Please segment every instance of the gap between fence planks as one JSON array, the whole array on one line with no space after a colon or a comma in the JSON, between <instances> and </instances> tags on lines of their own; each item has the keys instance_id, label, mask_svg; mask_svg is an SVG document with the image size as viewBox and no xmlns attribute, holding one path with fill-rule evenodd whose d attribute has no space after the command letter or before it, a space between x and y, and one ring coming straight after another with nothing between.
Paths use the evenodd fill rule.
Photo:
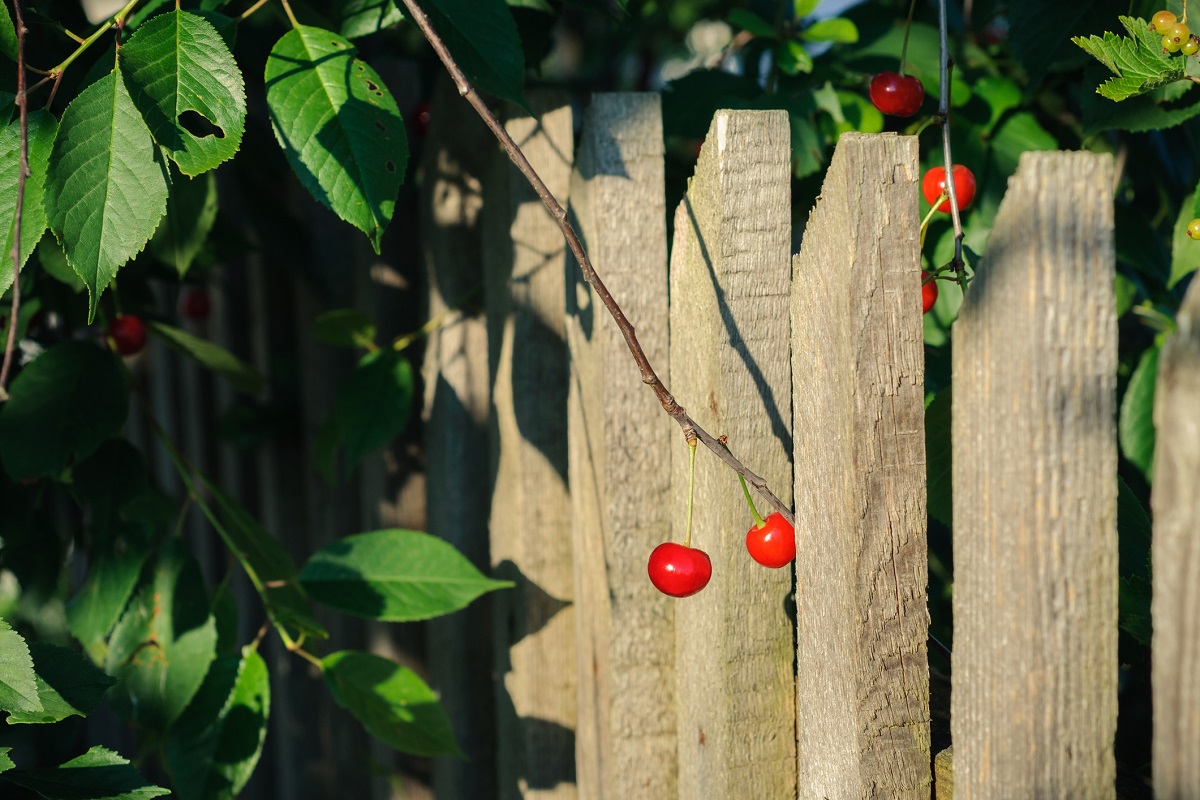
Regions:
<instances>
[{"instance_id":1,"label":"gap between fence planks","mask_svg":"<svg viewBox=\"0 0 1200 800\"><path fill-rule=\"evenodd\" d=\"M567 485L567 409L568 369L565 335L564 241L561 232L531 188L504 156L497 155L484 192L484 266L491 392L490 451L491 485L491 556L495 577L516 581L516 587L493 595L497 698L497 758L500 800L519 797L560 800L575 798L576 657L570 498ZM564 93L531 91L527 98L534 117L510 107L507 129L560 203L567 203L574 148L572 111Z\"/></svg>"},{"instance_id":2,"label":"gap between fence planks","mask_svg":"<svg viewBox=\"0 0 1200 800\"><path fill-rule=\"evenodd\" d=\"M915 136L844 134L839 140L817 204L808 221L800 254L795 257L792 299L792 363L796 440L797 572L798 790L799 798L928 798L930 793L929 676L926 643L928 629L924 409L924 373L917 187L918 149Z\"/></svg>"},{"instance_id":3,"label":"gap between fence planks","mask_svg":"<svg viewBox=\"0 0 1200 800\"><path fill-rule=\"evenodd\" d=\"M1153 772L1155 795L1162 800L1183 800L1200 796L1200 615L1200 583L1196 579L1200 572L1200 282L1195 277L1177 316L1177 331L1164 344L1160 358L1154 410L1156 444L1152 501L1154 516L1152 559L1153 600L1152 681L1154 689Z\"/></svg>"},{"instance_id":4,"label":"gap between fence planks","mask_svg":"<svg viewBox=\"0 0 1200 800\"><path fill-rule=\"evenodd\" d=\"M1111 157L1083 153L1025 153L998 212L987 249L956 322L953 355L954 681L952 703L954 786L957 798L1040 797L1110 798L1115 795L1114 739L1117 708L1117 585L1115 379L1117 367Z\"/></svg>"},{"instance_id":5,"label":"gap between fence planks","mask_svg":"<svg viewBox=\"0 0 1200 800\"><path fill-rule=\"evenodd\" d=\"M791 376L789 359L790 211L791 149L786 111L717 111L686 196L676 211L670 270L670 358L674 396L713 434L728 434L733 452L751 459L760 475L791 505ZM710 584L697 595L674 602L676 629L676 707L679 742L679 797L720 800L792 798L795 793L795 704L793 623L788 610L793 584L791 567L772 571L753 562L745 550L745 533L753 523L735 474L703 452L697 459L694 545L708 553L714 570ZM682 540L686 511L688 449L680 436L673 436L671 452L672 492L671 539Z\"/></svg>"},{"instance_id":6,"label":"gap between fence planks","mask_svg":"<svg viewBox=\"0 0 1200 800\"><path fill-rule=\"evenodd\" d=\"M676 426L646 389L636 364L629 358L620 333L585 282L575 260L568 255L566 279L568 334L572 368L569 401L570 479L573 515L579 694L576 758L579 796L585 800L658 800L677 797L674 697L674 602L654 589L645 571L651 549L680 531L670 523L670 470L663 468L678 440ZM659 94L596 94L588 110L570 190L570 216L590 256L629 318L638 325L640 342L663 381L669 385L667 324L668 306L666 222L661 101Z\"/></svg>"},{"instance_id":7,"label":"gap between fence planks","mask_svg":"<svg viewBox=\"0 0 1200 800\"><path fill-rule=\"evenodd\" d=\"M428 316L431 320L447 313L454 315L427 337L424 366L424 414L427 464L426 506L429 531L453 544L482 572L490 571L488 533L489 490L488 427L489 401L486 319L476 310L482 298L481 212L484 203L482 181L497 152L492 136L466 102L459 97L449 77L443 75L435 90L429 133L419 169L421 236L428 286ZM466 760L450 757L435 758L433 780L436 796L450 800L496 797L495 698L492 682L491 596L485 595L460 612L427 623L429 673L433 688L438 691Z\"/></svg>"}]
</instances>

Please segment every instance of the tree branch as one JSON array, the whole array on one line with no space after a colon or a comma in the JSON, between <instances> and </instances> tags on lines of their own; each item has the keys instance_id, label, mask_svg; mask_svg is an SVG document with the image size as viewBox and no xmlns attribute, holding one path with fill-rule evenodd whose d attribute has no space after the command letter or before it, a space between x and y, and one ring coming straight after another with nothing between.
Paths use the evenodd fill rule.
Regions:
<instances>
[{"instance_id":1,"label":"tree branch","mask_svg":"<svg viewBox=\"0 0 1200 800\"><path fill-rule=\"evenodd\" d=\"M21 241L23 206L27 178L29 174L28 159L28 101L26 88L25 52L26 29L23 18L22 0L14 0L14 11L17 40L17 92L15 101L19 111L20 154L11 256L14 270L9 322L3 360L0 364L0 400L8 399L6 388L15 350L20 302Z\"/></svg>"},{"instance_id":2,"label":"tree branch","mask_svg":"<svg viewBox=\"0 0 1200 800\"><path fill-rule=\"evenodd\" d=\"M947 0L939 0L939 59L940 63L939 104L938 115L941 121L947 191L955 236L955 254L951 266L955 275L960 276L960 282L963 268L963 241L964 235L955 185L950 135L950 83L952 72L952 61L949 56L947 13Z\"/></svg>"},{"instance_id":3,"label":"tree branch","mask_svg":"<svg viewBox=\"0 0 1200 800\"><path fill-rule=\"evenodd\" d=\"M459 93L473 107L496 137L511 160L533 188L559 226L587 281L615 321L642 375L642 381L652 389L666 413L680 425L686 439L694 436L740 475L794 526L793 512L768 488L765 480L750 470L693 420L677 402L656 374L637 338L635 329L608 290L588 258L577 233L568 221L566 210L558 203L518 146L467 79L415 0L403 0L404 6L452 77Z\"/></svg>"}]
</instances>

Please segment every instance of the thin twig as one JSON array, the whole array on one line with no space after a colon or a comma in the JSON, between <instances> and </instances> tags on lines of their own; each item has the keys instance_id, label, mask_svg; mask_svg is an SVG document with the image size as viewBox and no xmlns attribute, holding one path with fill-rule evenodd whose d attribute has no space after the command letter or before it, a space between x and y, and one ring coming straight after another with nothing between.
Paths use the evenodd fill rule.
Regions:
<instances>
[{"instance_id":1,"label":"thin twig","mask_svg":"<svg viewBox=\"0 0 1200 800\"><path fill-rule=\"evenodd\" d=\"M268 0L257 0L254 4L247 9L240 15L236 18L235 22L240 23L246 19L268 2Z\"/></svg>"},{"instance_id":2,"label":"thin twig","mask_svg":"<svg viewBox=\"0 0 1200 800\"><path fill-rule=\"evenodd\" d=\"M652 389L666 413L680 425L687 440L695 437L740 475L794 526L794 514L769 488L764 479L751 471L694 421L677 402L657 375L637 339L635 329L608 290L588 258L577 233L567 219L567 213L554 197L518 146L467 79L415 0L402 0L411 18L421 30L453 79L459 93L476 111L498 140L513 163L528 181L559 226L585 278L615 321L642 375L642 381Z\"/></svg>"},{"instance_id":3,"label":"thin twig","mask_svg":"<svg viewBox=\"0 0 1200 800\"><path fill-rule=\"evenodd\" d=\"M0 400L7 397L6 388L15 350L20 300L21 235L22 231L23 204L28 174L28 113L25 64L25 44L27 31L23 18L22 0L14 0L14 11L17 40L17 85L16 102L19 112L20 153L13 227L13 244L11 254L14 269L9 323L3 359L0 369Z\"/></svg>"},{"instance_id":4,"label":"thin twig","mask_svg":"<svg viewBox=\"0 0 1200 800\"><path fill-rule=\"evenodd\" d=\"M963 241L964 235L954 179L950 136L951 132L950 119L950 83L952 72L952 61L949 54L948 39L947 8L947 0L939 0L939 49L940 60L939 115L941 119L947 194L949 199L955 239L955 254L950 266L956 275L963 270Z\"/></svg>"}]
</instances>

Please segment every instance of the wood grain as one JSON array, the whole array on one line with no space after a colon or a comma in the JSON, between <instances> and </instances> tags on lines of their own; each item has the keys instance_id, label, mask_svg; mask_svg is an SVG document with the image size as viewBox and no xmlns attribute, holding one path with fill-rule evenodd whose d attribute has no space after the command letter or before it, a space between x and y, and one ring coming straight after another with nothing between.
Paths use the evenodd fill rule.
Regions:
<instances>
[{"instance_id":1,"label":"wood grain","mask_svg":"<svg viewBox=\"0 0 1200 800\"><path fill-rule=\"evenodd\" d=\"M670 278L670 356L673 393L707 430L729 435L730 446L790 504L791 468L791 384L788 303L790 276L790 135L784 111L721 111L715 115L690 187L676 214ZM745 549L745 533L753 523L735 475L719 461L703 453L697 458L694 545L708 553L714 569L710 584L696 596L675 601L677 700L679 747L679 798L776 800L795 796L795 704L793 623L787 609L793 589L792 569L771 570L752 562ZM672 440L672 527L663 535L682 541L687 501L687 447L677 433Z\"/></svg>"},{"instance_id":2,"label":"wood grain","mask_svg":"<svg viewBox=\"0 0 1200 800\"><path fill-rule=\"evenodd\" d=\"M959 314L953 350L954 686L952 705L955 787L958 798L1038 797L1113 798L1115 771L1113 747L1117 709L1117 578L1115 380L1117 364L1111 158L1085 153L1025 153L998 212L987 250Z\"/></svg>"},{"instance_id":3,"label":"wood grain","mask_svg":"<svg viewBox=\"0 0 1200 800\"><path fill-rule=\"evenodd\" d=\"M798 783L800 798L928 798L930 791L930 741L925 464L924 373L917 190L918 148L914 137L845 134L840 138L818 201L808 221L800 254L793 259L792 341L796 443L797 567Z\"/></svg>"}]
</instances>

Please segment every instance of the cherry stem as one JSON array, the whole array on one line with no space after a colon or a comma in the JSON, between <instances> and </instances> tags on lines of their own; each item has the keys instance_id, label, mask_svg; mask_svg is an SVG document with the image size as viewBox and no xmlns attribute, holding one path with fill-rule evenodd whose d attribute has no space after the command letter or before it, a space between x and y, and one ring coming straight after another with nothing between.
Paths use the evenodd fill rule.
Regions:
<instances>
[{"instance_id":1,"label":"cherry stem","mask_svg":"<svg viewBox=\"0 0 1200 800\"><path fill-rule=\"evenodd\" d=\"M936 200L930 210L922 221L920 229L920 247L923 249L926 235L927 228L941 203L948 197L944 190L941 195Z\"/></svg>"},{"instance_id":2,"label":"cherry stem","mask_svg":"<svg viewBox=\"0 0 1200 800\"><path fill-rule=\"evenodd\" d=\"M690 451L688 502L686 526L684 544L685 547L691 547L691 543L694 497L694 482L696 447L696 439L693 437L688 439L688 444Z\"/></svg>"},{"instance_id":3,"label":"cherry stem","mask_svg":"<svg viewBox=\"0 0 1200 800\"><path fill-rule=\"evenodd\" d=\"M939 45L940 67L939 106L938 114L941 118L944 158L944 165L946 173L946 191L949 201L955 237L955 255L951 266L957 275L963 268L963 231L953 172L953 163L950 136L950 85L952 74L952 64L949 54L947 10L947 0L939 0Z\"/></svg>"},{"instance_id":4,"label":"cherry stem","mask_svg":"<svg viewBox=\"0 0 1200 800\"><path fill-rule=\"evenodd\" d=\"M402 0L412 20L422 32L452 78L459 93L475 110L496 138L517 169L527 180L558 225L584 277L615 322L642 376L642 380L654 393L663 409L680 427L688 440L696 438L740 475L786 519L794 525L794 514L768 486L765 480L720 446L716 439L701 427L673 397L656 373L638 340L634 328L601 279L586 253L578 234L568 220L567 212L555 198L514 140L467 79L416 0Z\"/></svg>"},{"instance_id":5,"label":"cherry stem","mask_svg":"<svg viewBox=\"0 0 1200 800\"><path fill-rule=\"evenodd\" d=\"M916 0L911 0L907 17L906 26L900 54L899 71L899 75L906 76L905 68L907 51L912 22L915 10Z\"/></svg>"},{"instance_id":6,"label":"cherry stem","mask_svg":"<svg viewBox=\"0 0 1200 800\"><path fill-rule=\"evenodd\" d=\"M747 485L743 477L738 475L739 480L746 500L749 506L757 528L762 528L765 524L756 507L753 501ZM723 435L717 440L728 450L728 441L727 436Z\"/></svg>"}]
</instances>

